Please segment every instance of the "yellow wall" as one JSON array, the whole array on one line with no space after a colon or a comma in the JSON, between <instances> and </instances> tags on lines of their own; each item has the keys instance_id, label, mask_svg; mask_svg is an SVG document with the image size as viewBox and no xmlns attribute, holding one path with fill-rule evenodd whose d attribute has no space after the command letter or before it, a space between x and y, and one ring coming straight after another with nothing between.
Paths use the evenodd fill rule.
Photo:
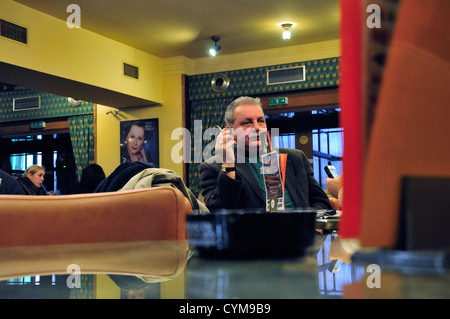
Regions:
<instances>
[{"instance_id":1,"label":"yellow wall","mask_svg":"<svg viewBox=\"0 0 450 319\"><path fill-rule=\"evenodd\" d=\"M120 122L138 119L158 118L159 130L159 151L160 167L173 170L183 177L183 163L174 163L171 158L171 153L172 147L178 142L177 140L171 141L171 135L172 131L177 128L182 127L183 120L182 107L183 100L182 75L186 71L184 67L183 58L178 59L170 59L171 63L166 63L167 69L162 77L163 89L163 101L162 106L143 108L131 110L124 110L115 115L107 113L116 109L107 106L97 105L97 163L103 167L106 174L110 174L120 163Z\"/></svg>"},{"instance_id":2,"label":"yellow wall","mask_svg":"<svg viewBox=\"0 0 450 319\"><path fill-rule=\"evenodd\" d=\"M28 45L4 38L0 39L0 61L17 66L60 77L65 78L159 103L162 101L162 59L118 42L99 35L82 28L68 28L66 21L60 20L10 0L0 0L0 18L28 29ZM123 76L123 62L139 67L139 80Z\"/></svg>"},{"instance_id":3,"label":"yellow wall","mask_svg":"<svg viewBox=\"0 0 450 319\"><path fill-rule=\"evenodd\" d=\"M95 299L120 299L120 288L106 275L95 275Z\"/></svg>"}]
</instances>

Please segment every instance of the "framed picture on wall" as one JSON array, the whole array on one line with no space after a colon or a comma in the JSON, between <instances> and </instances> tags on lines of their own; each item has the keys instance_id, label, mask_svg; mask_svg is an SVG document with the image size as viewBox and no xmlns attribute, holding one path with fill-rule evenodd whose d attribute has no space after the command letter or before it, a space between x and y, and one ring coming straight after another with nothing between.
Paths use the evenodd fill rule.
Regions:
<instances>
[{"instance_id":1,"label":"framed picture on wall","mask_svg":"<svg viewBox=\"0 0 450 319\"><path fill-rule=\"evenodd\" d=\"M120 126L120 163L130 162L131 161L138 161L151 164L155 167L159 167L158 118L149 119L126 121L121 121Z\"/></svg>"}]
</instances>

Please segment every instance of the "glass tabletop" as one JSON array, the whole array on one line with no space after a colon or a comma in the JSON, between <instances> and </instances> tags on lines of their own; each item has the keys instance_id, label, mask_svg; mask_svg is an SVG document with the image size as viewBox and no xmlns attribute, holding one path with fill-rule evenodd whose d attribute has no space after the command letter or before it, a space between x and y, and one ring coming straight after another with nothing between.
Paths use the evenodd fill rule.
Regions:
<instances>
[{"instance_id":1,"label":"glass tabletop","mask_svg":"<svg viewBox=\"0 0 450 319\"><path fill-rule=\"evenodd\" d=\"M374 264L370 261L359 263L352 262L347 243L345 246L336 233L332 232L325 235L317 235L312 246L308 248L305 255L294 258L248 259L234 259L204 258L193 252L186 264L184 271L174 279L160 282L147 283L134 276L99 274L83 274L74 281L71 275L26 276L0 281L0 298L5 299L21 298L68 299L192 299L285 299L360 298L449 298L448 288L450 280L447 272L439 273L418 273L410 270L406 272L388 269L385 265Z\"/></svg>"}]
</instances>

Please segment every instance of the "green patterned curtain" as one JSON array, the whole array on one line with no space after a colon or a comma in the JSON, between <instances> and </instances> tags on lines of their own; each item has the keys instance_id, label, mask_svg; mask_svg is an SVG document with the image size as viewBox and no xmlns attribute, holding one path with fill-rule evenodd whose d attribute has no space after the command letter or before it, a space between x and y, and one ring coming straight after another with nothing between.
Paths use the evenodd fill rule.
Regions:
<instances>
[{"instance_id":1,"label":"green patterned curtain","mask_svg":"<svg viewBox=\"0 0 450 319\"><path fill-rule=\"evenodd\" d=\"M226 108L233 98L229 98L193 101L191 103L191 161L189 165L188 182L188 186L195 195L198 195L200 190L199 181L198 166L204 159L201 154L207 145L212 142L212 139L207 140L203 140L203 134L206 129L213 128L218 124L222 129L225 125L224 118ZM194 139L198 141L200 136L201 138L202 142L201 151L198 144L196 147Z\"/></svg>"},{"instance_id":2,"label":"green patterned curtain","mask_svg":"<svg viewBox=\"0 0 450 319\"><path fill-rule=\"evenodd\" d=\"M94 275L80 275L80 288L73 288L71 289L69 299L94 299L95 297L95 279Z\"/></svg>"},{"instance_id":3,"label":"green patterned curtain","mask_svg":"<svg viewBox=\"0 0 450 319\"><path fill-rule=\"evenodd\" d=\"M94 162L94 115L82 115L80 116L74 116L68 118L70 134L71 141L78 173L81 177L82 170L88 165Z\"/></svg>"}]
</instances>

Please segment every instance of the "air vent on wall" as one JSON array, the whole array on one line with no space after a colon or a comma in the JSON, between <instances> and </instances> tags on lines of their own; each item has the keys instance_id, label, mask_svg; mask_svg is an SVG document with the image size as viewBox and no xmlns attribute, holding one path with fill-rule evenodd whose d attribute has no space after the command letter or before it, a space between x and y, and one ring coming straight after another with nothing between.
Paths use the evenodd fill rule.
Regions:
<instances>
[{"instance_id":1,"label":"air vent on wall","mask_svg":"<svg viewBox=\"0 0 450 319\"><path fill-rule=\"evenodd\" d=\"M40 108L40 96L36 96L32 97L20 98L15 98L13 101L13 111L20 111Z\"/></svg>"},{"instance_id":2,"label":"air vent on wall","mask_svg":"<svg viewBox=\"0 0 450 319\"><path fill-rule=\"evenodd\" d=\"M272 70L267 70L267 85L280 84L294 82L305 81L305 66L289 68L282 69Z\"/></svg>"},{"instance_id":3,"label":"air vent on wall","mask_svg":"<svg viewBox=\"0 0 450 319\"><path fill-rule=\"evenodd\" d=\"M139 78L139 68L135 66L125 63L123 63L124 69L124 75L137 79Z\"/></svg>"},{"instance_id":4,"label":"air vent on wall","mask_svg":"<svg viewBox=\"0 0 450 319\"><path fill-rule=\"evenodd\" d=\"M2 37L5 37L10 39L16 41L26 44L28 39L27 34L27 29L18 25L12 23L4 20L0 19L0 25L1 33L0 33Z\"/></svg>"}]
</instances>

